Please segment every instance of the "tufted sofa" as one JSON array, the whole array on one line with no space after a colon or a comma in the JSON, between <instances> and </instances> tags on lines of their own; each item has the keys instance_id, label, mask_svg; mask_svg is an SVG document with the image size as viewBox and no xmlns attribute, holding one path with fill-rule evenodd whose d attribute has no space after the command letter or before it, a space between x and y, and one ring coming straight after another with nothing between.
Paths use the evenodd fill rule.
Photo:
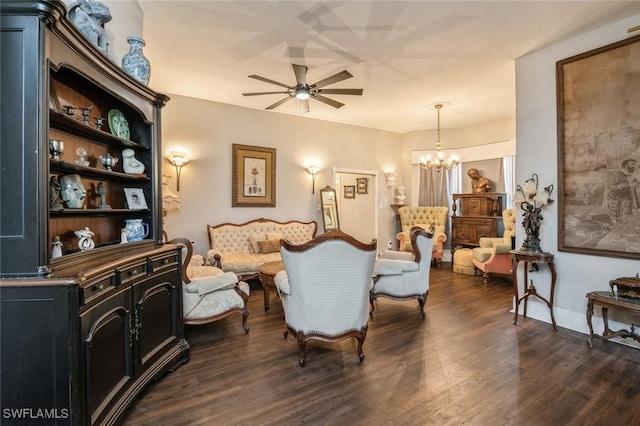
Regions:
<instances>
[{"instance_id":1,"label":"tufted sofa","mask_svg":"<svg viewBox=\"0 0 640 426\"><path fill-rule=\"evenodd\" d=\"M402 231L397 234L397 238L399 241L399 249L402 251L412 251L410 236L410 231L412 227L419 227L428 230L431 224L435 224L435 232L433 238L433 249L432 258L440 265L444 249L444 243L447 239L446 234L446 224L448 216L448 207L436 207L416 206L418 207L403 206L398 209L398 214L400 218Z\"/></svg>"},{"instance_id":2,"label":"tufted sofa","mask_svg":"<svg viewBox=\"0 0 640 426\"><path fill-rule=\"evenodd\" d=\"M297 221L279 222L272 220L262 218L239 224L226 223L214 226L207 225L209 244L209 249L207 253L207 263L220 268L225 272L233 272L237 274L240 280L244 280L257 277L259 267L266 263L277 261L281 261L280 248L280 240L284 239L293 244L302 244L315 237L317 230L317 222L303 222Z\"/></svg>"}]
</instances>

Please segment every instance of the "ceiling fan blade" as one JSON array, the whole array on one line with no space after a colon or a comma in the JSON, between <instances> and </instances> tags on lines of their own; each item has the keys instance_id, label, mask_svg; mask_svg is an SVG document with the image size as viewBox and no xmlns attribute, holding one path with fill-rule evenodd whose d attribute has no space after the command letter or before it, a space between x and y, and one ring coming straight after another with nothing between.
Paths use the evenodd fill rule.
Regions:
<instances>
[{"instance_id":1,"label":"ceiling fan blade","mask_svg":"<svg viewBox=\"0 0 640 426\"><path fill-rule=\"evenodd\" d=\"M262 95L281 94L287 94L290 92L286 91L279 91L275 92L258 92L242 93L243 96L255 96Z\"/></svg>"},{"instance_id":2,"label":"ceiling fan blade","mask_svg":"<svg viewBox=\"0 0 640 426\"><path fill-rule=\"evenodd\" d=\"M333 75L317 82L311 86L316 88L320 88L337 82L345 80L354 76L346 70L341 72Z\"/></svg>"},{"instance_id":3,"label":"ceiling fan blade","mask_svg":"<svg viewBox=\"0 0 640 426\"><path fill-rule=\"evenodd\" d=\"M307 113L310 111L308 98L300 101L300 112L303 113Z\"/></svg>"},{"instance_id":4,"label":"ceiling fan blade","mask_svg":"<svg viewBox=\"0 0 640 426\"><path fill-rule=\"evenodd\" d=\"M289 96L285 98L265 108L267 110L271 110L276 108L292 98L292 96Z\"/></svg>"},{"instance_id":5,"label":"ceiling fan blade","mask_svg":"<svg viewBox=\"0 0 640 426\"><path fill-rule=\"evenodd\" d=\"M265 82L277 85L289 89L293 89L293 88L285 84L263 77L256 75L250 75L247 77L259 80Z\"/></svg>"},{"instance_id":6,"label":"ceiling fan blade","mask_svg":"<svg viewBox=\"0 0 640 426\"><path fill-rule=\"evenodd\" d=\"M306 81L307 67L302 65L292 64L297 83L298 84L306 85Z\"/></svg>"},{"instance_id":7,"label":"ceiling fan blade","mask_svg":"<svg viewBox=\"0 0 640 426\"><path fill-rule=\"evenodd\" d=\"M315 99L336 108L340 108L345 105L344 104L335 100L325 97L321 95L318 95L314 96L314 100Z\"/></svg>"},{"instance_id":8,"label":"ceiling fan blade","mask_svg":"<svg viewBox=\"0 0 640 426\"><path fill-rule=\"evenodd\" d=\"M320 89L319 88L318 93L327 94L332 94L351 95L362 95L363 91L363 89L341 89L337 88L339 89Z\"/></svg>"}]
</instances>

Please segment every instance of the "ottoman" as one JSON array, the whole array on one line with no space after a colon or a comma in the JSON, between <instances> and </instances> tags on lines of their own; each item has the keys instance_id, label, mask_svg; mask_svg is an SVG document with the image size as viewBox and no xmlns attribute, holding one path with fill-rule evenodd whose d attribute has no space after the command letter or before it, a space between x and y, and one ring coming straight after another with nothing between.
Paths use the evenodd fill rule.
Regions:
<instances>
[{"instance_id":1,"label":"ottoman","mask_svg":"<svg viewBox=\"0 0 640 426\"><path fill-rule=\"evenodd\" d=\"M468 275L476 275L475 269L473 262L472 249L466 248L462 248L455 251L453 257L453 272Z\"/></svg>"}]
</instances>

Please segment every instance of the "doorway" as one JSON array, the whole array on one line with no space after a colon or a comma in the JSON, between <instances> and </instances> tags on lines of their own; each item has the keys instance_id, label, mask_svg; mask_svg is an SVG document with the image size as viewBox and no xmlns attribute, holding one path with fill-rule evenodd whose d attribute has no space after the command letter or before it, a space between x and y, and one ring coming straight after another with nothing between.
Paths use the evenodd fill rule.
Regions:
<instances>
[{"instance_id":1,"label":"doorway","mask_svg":"<svg viewBox=\"0 0 640 426\"><path fill-rule=\"evenodd\" d=\"M378 171L343 169L334 167L332 171L332 178L337 194L340 229L344 232L367 244L378 237Z\"/></svg>"}]
</instances>

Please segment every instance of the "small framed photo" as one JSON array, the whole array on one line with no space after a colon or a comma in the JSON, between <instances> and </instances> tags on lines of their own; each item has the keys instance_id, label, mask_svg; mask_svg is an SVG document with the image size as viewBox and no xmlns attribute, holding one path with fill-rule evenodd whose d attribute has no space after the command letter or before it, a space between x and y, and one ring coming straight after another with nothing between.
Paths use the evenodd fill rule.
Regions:
<instances>
[{"instance_id":1,"label":"small framed photo","mask_svg":"<svg viewBox=\"0 0 640 426\"><path fill-rule=\"evenodd\" d=\"M344 188L344 198L351 199L355 198L355 185L345 185Z\"/></svg>"},{"instance_id":2,"label":"small framed photo","mask_svg":"<svg viewBox=\"0 0 640 426\"><path fill-rule=\"evenodd\" d=\"M141 209L147 209L148 207L144 194L144 191L140 188L124 188L125 195L128 207L128 209L138 210Z\"/></svg>"},{"instance_id":3,"label":"small framed photo","mask_svg":"<svg viewBox=\"0 0 640 426\"><path fill-rule=\"evenodd\" d=\"M368 192L368 178L357 178L356 181L357 182L356 189L357 194L367 194Z\"/></svg>"}]
</instances>

